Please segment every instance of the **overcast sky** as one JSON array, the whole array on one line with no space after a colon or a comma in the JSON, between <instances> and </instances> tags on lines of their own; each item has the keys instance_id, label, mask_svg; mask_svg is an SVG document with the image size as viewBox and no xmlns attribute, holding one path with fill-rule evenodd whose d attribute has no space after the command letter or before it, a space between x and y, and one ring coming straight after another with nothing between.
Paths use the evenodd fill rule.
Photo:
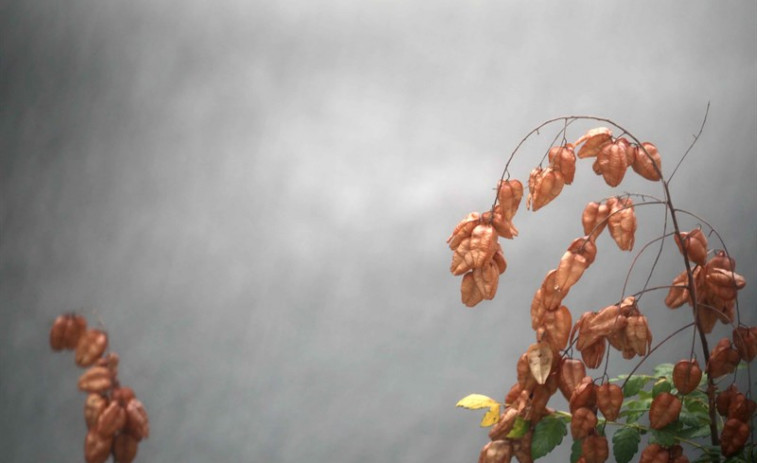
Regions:
<instances>
[{"instance_id":1,"label":"overcast sky","mask_svg":"<svg viewBox=\"0 0 757 463\"><path fill-rule=\"evenodd\" d=\"M474 391L501 399L515 379L515 360L534 339L528 313L533 293L573 238L581 234L580 215L584 203L613 194L584 160L563 196L534 215L522 207L515 219L521 236L503 243L509 266L495 299L468 310L460 303L459 280L448 273L451 254L444 241L456 223L470 211L487 209L506 159L523 136L544 120L561 115L588 114L612 118L642 139L657 143L668 176L699 128L708 102L712 105L703 134L670 185L675 203L715 225L749 284L741 293L742 321L755 325L757 296L757 5L753 0L728 2L298 1L0 1L0 430L4 462L80 461L85 430L72 355L51 353L46 336L56 315L75 309L109 330L112 348L121 355L120 380L134 389L150 414L153 435L141 445L137 462L474 461L487 438L478 413L453 408L458 399ZM565 302L575 316L617 302L632 258L602 236L597 261ZM665 309L661 294L650 294L641 308L652 321L656 338L690 321L689 311ZM514 177L525 180L557 133L554 127L527 143L510 168ZM663 209L639 208L638 247L661 232ZM677 252L669 244L652 281L665 285L681 270ZM687 354L690 335L675 339L656 361L676 361ZM618 190L662 195L660 186L631 176ZM633 273L628 293L640 290L652 260L643 256ZM630 368L616 353L610 358L617 373ZM573 140L592 124L577 124L569 133ZM685 218L682 227L691 228L702 222ZM713 339L730 332L719 326Z\"/></svg>"}]
</instances>

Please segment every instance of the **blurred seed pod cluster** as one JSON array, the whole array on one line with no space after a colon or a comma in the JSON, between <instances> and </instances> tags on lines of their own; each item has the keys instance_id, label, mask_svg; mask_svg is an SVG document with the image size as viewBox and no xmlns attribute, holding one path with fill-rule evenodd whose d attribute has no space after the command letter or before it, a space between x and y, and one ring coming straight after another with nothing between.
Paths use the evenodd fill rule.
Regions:
<instances>
[{"instance_id":1,"label":"blurred seed pod cluster","mask_svg":"<svg viewBox=\"0 0 757 463\"><path fill-rule=\"evenodd\" d=\"M108 334L103 330L88 328L86 318L75 314L66 314L58 317L54 322L50 332L50 346L54 351L75 350L75 362L78 366L87 368L78 380L78 388L87 394L84 405L84 419L87 429L84 445L84 454L86 463L103 463L112 456L115 463L129 463L135 460L139 442L149 436L149 420L144 406L136 397L132 389L121 385L118 379L119 356L114 352L106 352L108 348Z\"/></svg>"}]
</instances>

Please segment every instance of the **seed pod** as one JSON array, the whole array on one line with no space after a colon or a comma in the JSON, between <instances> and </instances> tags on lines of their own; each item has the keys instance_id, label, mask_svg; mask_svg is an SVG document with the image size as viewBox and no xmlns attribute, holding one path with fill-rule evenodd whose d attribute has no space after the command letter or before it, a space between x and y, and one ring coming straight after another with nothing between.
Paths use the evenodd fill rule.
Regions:
<instances>
[{"instance_id":1,"label":"seed pod","mask_svg":"<svg viewBox=\"0 0 757 463\"><path fill-rule=\"evenodd\" d=\"M562 300L567 296L569 289L560 288L556 282L557 270L554 269L547 273L540 288L541 292L541 302L546 309L547 310L555 310L559 307Z\"/></svg>"},{"instance_id":2,"label":"seed pod","mask_svg":"<svg viewBox=\"0 0 757 463\"><path fill-rule=\"evenodd\" d=\"M455 249L453 255L450 267L450 272L454 275L461 275L467 273L473 268L471 265L472 260L469 256L470 252L471 239L469 237L462 239L462 240Z\"/></svg>"},{"instance_id":3,"label":"seed pod","mask_svg":"<svg viewBox=\"0 0 757 463\"><path fill-rule=\"evenodd\" d=\"M606 338L602 337L592 344L580 351L582 359L586 366L587 367L592 369L597 368L601 365L606 349Z\"/></svg>"},{"instance_id":4,"label":"seed pod","mask_svg":"<svg viewBox=\"0 0 757 463\"><path fill-rule=\"evenodd\" d=\"M727 338L722 338L711 352L707 367L707 372L711 378L715 379L733 372L737 366L740 360L739 353L731 345L731 341Z\"/></svg>"},{"instance_id":5,"label":"seed pod","mask_svg":"<svg viewBox=\"0 0 757 463\"><path fill-rule=\"evenodd\" d=\"M122 433L115 437L113 445L113 454L115 463L130 463L135 459L138 449L138 440L128 434Z\"/></svg>"},{"instance_id":6,"label":"seed pod","mask_svg":"<svg viewBox=\"0 0 757 463\"><path fill-rule=\"evenodd\" d=\"M727 457L738 453L744 446L749 436L749 426L745 423L732 417L725 422L721 435L721 448L723 455Z\"/></svg>"},{"instance_id":7,"label":"seed pod","mask_svg":"<svg viewBox=\"0 0 757 463\"><path fill-rule=\"evenodd\" d=\"M465 238L469 238L473 229L479 223L480 215L478 212L472 212L458 223L449 238L447 239L450 249L455 250Z\"/></svg>"},{"instance_id":8,"label":"seed pod","mask_svg":"<svg viewBox=\"0 0 757 463\"><path fill-rule=\"evenodd\" d=\"M532 391L536 383L536 379L532 375L530 367L527 353L525 353L520 356L518 361L516 365L517 379L523 389L523 390Z\"/></svg>"},{"instance_id":9,"label":"seed pod","mask_svg":"<svg viewBox=\"0 0 757 463\"><path fill-rule=\"evenodd\" d=\"M138 440L138 441L149 437L149 419L146 411L142 403L137 398L130 400L126 407L126 422L124 431Z\"/></svg>"},{"instance_id":10,"label":"seed pod","mask_svg":"<svg viewBox=\"0 0 757 463\"><path fill-rule=\"evenodd\" d=\"M493 259L491 259L482 266L473 270L473 278L479 292L483 297L485 299L490 300L494 298L498 287L499 273L500 275L499 269Z\"/></svg>"},{"instance_id":11,"label":"seed pod","mask_svg":"<svg viewBox=\"0 0 757 463\"><path fill-rule=\"evenodd\" d=\"M751 327L738 327L733 332L733 342L742 360L749 364L757 355L757 326Z\"/></svg>"},{"instance_id":12,"label":"seed pod","mask_svg":"<svg viewBox=\"0 0 757 463\"><path fill-rule=\"evenodd\" d=\"M666 306L672 309L678 308L685 303L690 301L690 297L689 292L686 286L688 285L688 276L685 270L675 277L671 284L671 287L665 299ZM701 270L698 266L694 272L701 271Z\"/></svg>"},{"instance_id":13,"label":"seed pod","mask_svg":"<svg viewBox=\"0 0 757 463\"><path fill-rule=\"evenodd\" d=\"M566 400L570 400L573 392L581 381L586 375L586 370L582 361L570 358L563 358L560 363L560 367L558 379L559 388Z\"/></svg>"},{"instance_id":14,"label":"seed pod","mask_svg":"<svg viewBox=\"0 0 757 463\"><path fill-rule=\"evenodd\" d=\"M631 146L625 138L619 138L615 142L604 145L598 154L593 166L594 171L598 175L602 175L605 181L609 186L614 187L618 186L621 182L629 165L628 158L628 150Z\"/></svg>"},{"instance_id":15,"label":"seed pod","mask_svg":"<svg viewBox=\"0 0 757 463\"><path fill-rule=\"evenodd\" d=\"M498 242L497 244L497 249L495 253L492 258L492 262L493 261L497 267L498 271L500 275L506 271L507 265L503 251Z\"/></svg>"},{"instance_id":16,"label":"seed pod","mask_svg":"<svg viewBox=\"0 0 757 463\"><path fill-rule=\"evenodd\" d=\"M482 266L491 259L496 251L497 235L493 228L490 224L480 223L472 230L470 240L470 251L464 258L471 268L477 268Z\"/></svg>"},{"instance_id":17,"label":"seed pod","mask_svg":"<svg viewBox=\"0 0 757 463\"><path fill-rule=\"evenodd\" d=\"M77 365L84 367L91 366L100 358L107 348L108 344L108 339L107 335L104 331L93 329L89 329L80 338L77 345L75 355L75 361Z\"/></svg>"},{"instance_id":18,"label":"seed pod","mask_svg":"<svg viewBox=\"0 0 757 463\"><path fill-rule=\"evenodd\" d=\"M702 371L698 365L697 361L694 359L689 360L683 359L678 362L673 369L672 378L675 386L681 394L688 394L697 388L702 378Z\"/></svg>"},{"instance_id":19,"label":"seed pod","mask_svg":"<svg viewBox=\"0 0 757 463\"><path fill-rule=\"evenodd\" d=\"M100 435L94 430L90 430L86 436L84 448L85 460L88 463L105 463L110 455L113 439L104 437Z\"/></svg>"},{"instance_id":20,"label":"seed pod","mask_svg":"<svg viewBox=\"0 0 757 463\"><path fill-rule=\"evenodd\" d=\"M610 210L610 214L608 217L608 228L613 239L621 250L631 251L634 243L634 237L637 227L637 223L631 198L622 198L614 197L608 199L606 203Z\"/></svg>"},{"instance_id":21,"label":"seed pod","mask_svg":"<svg viewBox=\"0 0 757 463\"><path fill-rule=\"evenodd\" d=\"M649 413L650 427L653 429L660 429L677 420L679 416L682 406L680 399L673 395L667 392L662 392L655 397L652 402Z\"/></svg>"},{"instance_id":22,"label":"seed pod","mask_svg":"<svg viewBox=\"0 0 757 463\"><path fill-rule=\"evenodd\" d=\"M581 445L582 455L586 462L587 463L604 463L607 459L609 455L609 448L607 440L604 436L596 435L590 435L584 439Z\"/></svg>"},{"instance_id":23,"label":"seed pod","mask_svg":"<svg viewBox=\"0 0 757 463\"><path fill-rule=\"evenodd\" d=\"M731 401L734 396L739 393L738 389L733 383L731 386L724 390L719 393L716 398L716 406L718 413L722 416L727 416Z\"/></svg>"},{"instance_id":24,"label":"seed pod","mask_svg":"<svg viewBox=\"0 0 757 463\"><path fill-rule=\"evenodd\" d=\"M668 450L658 444L654 443L648 445L642 452L641 456L640 463L668 463L670 456Z\"/></svg>"},{"instance_id":25,"label":"seed pod","mask_svg":"<svg viewBox=\"0 0 757 463\"><path fill-rule=\"evenodd\" d=\"M676 444L668 449L669 453L670 463L689 463L688 459L683 453L683 449L680 445Z\"/></svg>"},{"instance_id":26,"label":"seed pod","mask_svg":"<svg viewBox=\"0 0 757 463\"><path fill-rule=\"evenodd\" d=\"M609 421L615 421L619 415L623 400L623 396L622 389L617 385L609 383L605 383L597 388L597 404L604 417Z\"/></svg>"},{"instance_id":27,"label":"seed pod","mask_svg":"<svg viewBox=\"0 0 757 463\"><path fill-rule=\"evenodd\" d=\"M527 208L531 209L535 211L546 205L558 196L564 185L564 179L561 173L556 171L549 167L545 169L538 167L531 171L529 179L529 194L527 198Z\"/></svg>"},{"instance_id":28,"label":"seed pod","mask_svg":"<svg viewBox=\"0 0 757 463\"><path fill-rule=\"evenodd\" d=\"M473 307L483 300L484 298L483 294L479 291L474 279L473 272L467 272L464 276L461 282L461 301L468 307Z\"/></svg>"},{"instance_id":29,"label":"seed pod","mask_svg":"<svg viewBox=\"0 0 757 463\"><path fill-rule=\"evenodd\" d=\"M83 391L91 393L103 393L112 386L112 377L111 373L107 368L99 366L94 366L85 371L80 377L78 381L78 388Z\"/></svg>"},{"instance_id":30,"label":"seed pod","mask_svg":"<svg viewBox=\"0 0 757 463\"><path fill-rule=\"evenodd\" d=\"M597 156L599 152L605 145L610 143L612 139L612 132L609 128L603 127L598 127L588 131L573 144L577 146L583 143L583 145L579 150L577 156L582 159L584 158Z\"/></svg>"},{"instance_id":31,"label":"seed pod","mask_svg":"<svg viewBox=\"0 0 757 463\"><path fill-rule=\"evenodd\" d=\"M596 245L587 238L583 237L574 240L562 257L555 274L555 286L564 292L574 285L580 278L589 265L594 261L596 254Z\"/></svg>"},{"instance_id":32,"label":"seed pod","mask_svg":"<svg viewBox=\"0 0 757 463\"><path fill-rule=\"evenodd\" d=\"M603 231L607 224L607 220L610 212L608 207L605 203L589 202L582 213L582 223L585 235L589 235L589 238L594 241L599 234Z\"/></svg>"},{"instance_id":33,"label":"seed pod","mask_svg":"<svg viewBox=\"0 0 757 463\"><path fill-rule=\"evenodd\" d=\"M647 318L643 315L639 315L635 316L627 317L627 324L625 328L625 334L629 345L638 356L645 356L651 347L652 335L647 323Z\"/></svg>"},{"instance_id":34,"label":"seed pod","mask_svg":"<svg viewBox=\"0 0 757 463\"><path fill-rule=\"evenodd\" d=\"M532 452L531 450L532 442L533 431L529 431L518 440L513 440L513 446L514 454L519 463L533 463Z\"/></svg>"},{"instance_id":35,"label":"seed pod","mask_svg":"<svg viewBox=\"0 0 757 463\"><path fill-rule=\"evenodd\" d=\"M733 395L728 406L727 418L734 418L746 423L749 423L757 407L757 404L752 400L747 398L744 394L739 392Z\"/></svg>"},{"instance_id":36,"label":"seed pod","mask_svg":"<svg viewBox=\"0 0 757 463\"><path fill-rule=\"evenodd\" d=\"M98 419L96 429L97 433L103 437L112 437L126 425L126 412L122 406L116 401L111 401L111 402L100 415Z\"/></svg>"},{"instance_id":37,"label":"seed pod","mask_svg":"<svg viewBox=\"0 0 757 463\"><path fill-rule=\"evenodd\" d=\"M586 375L576 387L569 401L569 407L572 414L579 408L583 407L594 410L596 406L596 402L597 398L596 393L596 387L591 377L587 376Z\"/></svg>"},{"instance_id":38,"label":"seed pod","mask_svg":"<svg viewBox=\"0 0 757 463\"><path fill-rule=\"evenodd\" d=\"M537 333L542 341L548 343L553 352L559 352L567 346L568 341L572 324L572 319L570 311L564 306L560 306L559 310L551 311L545 311L540 321L540 325L537 328Z\"/></svg>"},{"instance_id":39,"label":"seed pod","mask_svg":"<svg viewBox=\"0 0 757 463\"><path fill-rule=\"evenodd\" d=\"M572 144L569 143L563 146L550 148L548 156L550 167L561 173L564 179L564 183L569 185L573 182L575 171L576 156L575 156Z\"/></svg>"},{"instance_id":40,"label":"seed pod","mask_svg":"<svg viewBox=\"0 0 757 463\"><path fill-rule=\"evenodd\" d=\"M100 394L90 393L85 400L84 413L85 420L88 430L91 430L96 424L99 417L108 405L108 400Z\"/></svg>"},{"instance_id":41,"label":"seed pod","mask_svg":"<svg viewBox=\"0 0 757 463\"><path fill-rule=\"evenodd\" d=\"M131 388L122 386L113 389L111 393L111 400L118 402L121 406L125 408L130 401L135 398L135 394Z\"/></svg>"},{"instance_id":42,"label":"seed pod","mask_svg":"<svg viewBox=\"0 0 757 463\"><path fill-rule=\"evenodd\" d=\"M523 389L520 383L516 382L511 387L505 397L504 402L505 405L508 406L513 404L515 400L517 400L523 390Z\"/></svg>"},{"instance_id":43,"label":"seed pod","mask_svg":"<svg viewBox=\"0 0 757 463\"><path fill-rule=\"evenodd\" d=\"M517 180L504 180L499 184L498 191L498 202L501 207L504 218L508 221L511 221L517 211L523 195L523 186L521 182Z\"/></svg>"},{"instance_id":44,"label":"seed pod","mask_svg":"<svg viewBox=\"0 0 757 463\"><path fill-rule=\"evenodd\" d=\"M509 463L512 458L512 446L509 441L503 440L495 440L487 443L482 449L479 458L478 463Z\"/></svg>"},{"instance_id":45,"label":"seed pod","mask_svg":"<svg viewBox=\"0 0 757 463\"><path fill-rule=\"evenodd\" d=\"M661 167L661 158L655 145L648 142L643 142L642 147L632 146L631 151L633 158L631 166L635 172L644 178L651 181L658 181L662 178L660 177ZM658 167L656 170L654 166Z\"/></svg>"},{"instance_id":46,"label":"seed pod","mask_svg":"<svg viewBox=\"0 0 757 463\"><path fill-rule=\"evenodd\" d=\"M493 426L488 435L492 441L506 438L507 434L512 430L516 418L518 414L518 410L515 407L511 406L506 408L500 416L499 421Z\"/></svg>"},{"instance_id":47,"label":"seed pod","mask_svg":"<svg viewBox=\"0 0 757 463\"><path fill-rule=\"evenodd\" d=\"M81 316L72 314L68 314L57 317L50 331L50 342L51 348L55 351L59 351L65 349L75 349L81 335L86 331L87 323L85 318Z\"/></svg>"},{"instance_id":48,"label":"seed pod","mask_svg":"<svg viewBox=\"0 0 757 463\"><path fill-rule=\"evenodd\" d=\"M693 262L700 265L705 265L707 254L708 243L706 237L698 227L690 232L681 232L681 239L679 239L678 235L674 235L674 239L682 255L686 255Z\"/></svg>"},{"instance_id":49,"label":"seed pod","mask_svg":"<svg viewBox=\"0 0 757 463\"><path fill-rule=\"evenodd\" d=\"M553 358L552 350L548 344L543 342L531 344L526 353L529 365L530 371L537 383L541 385L545 384L550 372Z\"/></svg>"},{"instance_id":50,"label":"seed pod","mask_svg":"<svg viewBox=\"0 0 757 463\"><path fill-rule=\"evenodd\" d=\"M574 440L582 439L589 435L589 433L597 424L597 417L589 408L581 407L576 410L572 415L570 426L572 436Z\"/></svg>"}]
</instances>

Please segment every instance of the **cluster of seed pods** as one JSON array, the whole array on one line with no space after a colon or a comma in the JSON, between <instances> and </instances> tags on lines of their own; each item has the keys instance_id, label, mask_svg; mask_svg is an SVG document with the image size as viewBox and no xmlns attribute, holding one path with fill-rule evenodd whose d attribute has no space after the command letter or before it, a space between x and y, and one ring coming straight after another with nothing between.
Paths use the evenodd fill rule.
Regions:
<instances>
[{"instance_id":1,"label":"cluster of seed pods","mask_svg":"<svg viewBox=\"0 0 757 463\"><path fill-rule=\"evenodd\" d=\"M88 394L84 406L84 417L88 432L85 438L84 453L86 463L104 463L111 455L116 463L130 463L135 459L140 441L149 436L149 420L144 406L136 397L132 389L121 385L118 380L119 356L113 352L106 352L108 347L108 334L103 330L88 328L86 318L75 314L66 314L58 317L53 324L50 333L50 346L54 351L75 350L75 361L78 366L88 368L78 379L78 388Z\"/></svg>"},{"instance_id":2,"label":"cluster of seed pods","mask_svg":"<svg viewBox=\"0 0 757 463\"><path fill-rule=\"evenodd\" d=\"M757 408L757 404L752 400L746 397L735 385L731 385L730 387L720 392L717 397L716 404L718 413L722 416L725 421L720 437L722 453L726 456L730 456L736 454L743 448L747 441L751 432L750 424Z\"/></svg>"}]
</instances>

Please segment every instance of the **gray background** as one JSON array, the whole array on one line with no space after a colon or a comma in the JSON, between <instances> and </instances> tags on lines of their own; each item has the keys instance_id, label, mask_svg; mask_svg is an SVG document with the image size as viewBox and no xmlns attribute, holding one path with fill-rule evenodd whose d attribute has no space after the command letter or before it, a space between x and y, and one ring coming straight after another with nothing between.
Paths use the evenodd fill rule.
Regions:
<instances>
[{"instance_id":1,"label":"gray background","mask_svg":"<svg viewBox=\"0 0 757 463\"><path fill-rule=\"evenodd\" d=\"M141 445L138 461L378 461L474 461L487 437L478 424L481 414L453 408L457 400L472 391L501 398L515 379L515 359L533 341L528 312L533 292L579 230L583 203L612 194L585 161L579 164L576 183L536 215L522 208L515 220L521 237L503 243L509 266L495 299L469 311L459 301L458 280L447 273L451 254L443 240L467 212L487 208L506 158L524 134L544 120L559 115L588 114L610 117L659 147L667 175L690 143L709 101L712 105L704 134L670 185L678 207L694 210L717 227L749 283L741 294L742 320L754 325L756 293L757 3L749 1L726 2L391 2L77 1L0 2L0 444L5 462L80 461L84 427L72 356L49 351L47 332L56 314L76 309L111 332L111 345L121 356L120 380L134 388L149 410L153 435ZM616 302L632 257L601 237L597 262L565 301L575 315ZM659 291L641 303L657 338L690 320L688 310L667 311ZM556 127L527 143L511 168L523 180L548 147ZM660 232L663 209L652 206L638 209L640 228L636 249ZM677 252L669 244L652 282L666 285L679 270ZM675 337L658 361L686 356L691 335ZM630 175L620 189L662 195L659 186ZM651 262L646 252L632 274L629 293L640 289ZM630 368L613 353L611 372ZM573 139L593 124L577 124L570 134ZM720 326L712 338L729 332Z\"/></svg>"}]
</instances>

